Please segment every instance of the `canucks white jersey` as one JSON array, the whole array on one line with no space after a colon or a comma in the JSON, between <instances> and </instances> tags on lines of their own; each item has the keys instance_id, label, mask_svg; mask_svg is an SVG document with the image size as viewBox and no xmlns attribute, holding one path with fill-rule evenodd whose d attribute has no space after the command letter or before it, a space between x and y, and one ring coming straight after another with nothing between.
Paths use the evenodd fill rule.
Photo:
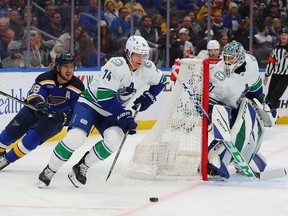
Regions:
<instances>
[{"instance_id":1,"label":"canucks white jersey","mask_svg":"<svg viewBox=\"0 0 288 216\"><path fill-rule=\"evenodd\" d=\"M210 93L209 98L209 103L212 104L221 103L227 106L234 108L238 108L241 102L243 97L255 86L261 84L261 80L259 74L259 69L257 61L255 57L249 54L245 54L245 59L246 63L245 67L246 71L240 74L236 73L232 73L229 77L225 74L224 69L224 62L223 60L217 63L210 71L210 82L209 89Z\"/></svg>"},{"instance_id":2,"label":"canucks white jersey","mask_svg":"<svg viewBox=\"0 0 288 216\"><path fill-rule=\"evenodd\" d=\"M95 77L91 83L90 83L88 88L84 91L79 100L79 102L83 102L87 104L93 108L99 113L104 116L112 115L106 109L98 103L102 101L107 101L116 98L119 103L124 107L142 87L156 85L160 84L163 80L163 73L157 69L153 62L145 59L143 66L139 68L135 71L130 71L130 70L126 61L124 57L114 57L109 60L101 69L99 76Z\"/></svg>"}]
</instances>

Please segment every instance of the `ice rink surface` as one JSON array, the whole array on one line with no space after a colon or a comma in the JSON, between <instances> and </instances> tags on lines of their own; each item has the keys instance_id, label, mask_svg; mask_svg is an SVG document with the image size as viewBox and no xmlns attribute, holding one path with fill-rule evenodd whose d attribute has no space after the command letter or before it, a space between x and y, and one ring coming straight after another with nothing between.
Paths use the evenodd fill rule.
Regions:
<instances>
[{"instance_id":1,"label":"ice rink surface","mask_svg":"<svg viewBox=\"0 0 288 216\"><path fill-rule=\"evenodd\" d=\"M0 216L46 216L50 215L59 216L139 216L208 216L212 215L219 216L257 215L266 216L288 216L288 177L264 181L251 180L233 173L229 180L222 181L204 182L200 180L156 180L138 179L127 177L125 169L132 156L136 143L145 137L146 131L139 131L136 135L130 136L124 146L110 179L106 183L105 180L115 155L100 164L89 169L87 174L88 180L86 185L77 189L70 182L67 177L72 167L93 144L101 138L97 136L91 136L84 145L76 151L70 160L57 172L48 188L38 189L36 185L39 174L49 161L52 150L56 143L51 143L40 146L24 158L10 165L0 172L1 197L0 206ZM279 168L288 168L288 126L279 126L272 128L267 128L263 144L260 151L267 158L268 164L267 170ZM159 197L159 202L151 203L148 197Z\"/></svg>"}]
</instances>

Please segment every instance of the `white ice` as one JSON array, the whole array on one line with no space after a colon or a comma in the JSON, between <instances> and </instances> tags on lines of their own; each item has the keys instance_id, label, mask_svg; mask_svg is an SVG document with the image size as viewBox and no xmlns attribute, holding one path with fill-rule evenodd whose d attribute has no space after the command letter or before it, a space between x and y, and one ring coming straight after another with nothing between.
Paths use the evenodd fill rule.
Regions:
<instances>
[{"instance_id":1,"label":"white ice","mask_svg":"<svg viewBox=\"0 0 288 216\"><path fill-rule=\"evenodd\" d=\"M84 146L77 150L70 160L57 172L48 188L40 189L35 186L39 174L49 161L52 150L56 143L51 143L40 146L35 150L25 157L10 165L0 172L0 185L1 189L0 208L0 216L46 216L50 215L61 216L97 216L196 216L200 215L231 216L245 215L278 216L288 216L288 177L264 181L252 180L233 174L229 180L215 182L204 182L200 180L151 180L130 178L124 175L124 171L132 155L136 142L145 137L146 131L140 131L137 135L129 136L117 163L109 180L105 182L106 177L110 168L114 155L102 163L89 169L88 174L88 181L86 185L77 189L70 182L67 177L72 167L93 144L101 138L97 136L93 136L88 139ZM268 161L267 169L288 168L288 126L279 126L272 128L267 128L261 151ZM159 201L155 203L149 202L149 197L158 197Z\"/></svg>"}]
</instances>

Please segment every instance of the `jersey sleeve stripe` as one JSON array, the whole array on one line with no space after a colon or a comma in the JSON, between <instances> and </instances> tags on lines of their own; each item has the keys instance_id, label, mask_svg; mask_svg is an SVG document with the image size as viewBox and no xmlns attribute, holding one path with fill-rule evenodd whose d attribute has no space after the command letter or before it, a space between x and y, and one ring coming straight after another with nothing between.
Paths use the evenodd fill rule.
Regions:
<instances>
[{"instance_id":1,"label":"jersey sleeve stripe","mask_svg":"<svg viewBox=\"0 0 288 216\"><path fill-rule=\"evenodd\" d=\"M77 93L77 94L81 94L82 90L79 90L81 89L74 87L76 86L70 85L68 85L67 88Z\"/></svg>"},{"instance_id":2,"label":"jersey sleeve stripe","mask_svg":"<svg viewBox=\"0 0 288 216\"><path fill-rule=\"evenodd\" d=\"M43 80L39 82L39 84L44 85L50 84L55 85L55 81L53 80Z\"/></svg>"}]
</instances>

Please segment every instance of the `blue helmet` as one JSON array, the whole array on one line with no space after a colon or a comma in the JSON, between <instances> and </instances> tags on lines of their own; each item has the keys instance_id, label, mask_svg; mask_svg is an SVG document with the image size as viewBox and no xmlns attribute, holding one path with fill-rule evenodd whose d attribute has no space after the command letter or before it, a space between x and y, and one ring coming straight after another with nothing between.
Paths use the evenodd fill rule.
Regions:
<instances>
[{"instance_id":1,"label":"blue helmet","mask_svg":"<svg viewBox=\"0 0 288 216\"><path fill-rule=\"evenodd\" d=\"M66 64L73 63L74 65L75 60L74 62L74 57L71 53L67 52L65 52L57 54L55 61L55 65L57 66L61 66L62 64Z\"/></svg>"}]
</instances>

